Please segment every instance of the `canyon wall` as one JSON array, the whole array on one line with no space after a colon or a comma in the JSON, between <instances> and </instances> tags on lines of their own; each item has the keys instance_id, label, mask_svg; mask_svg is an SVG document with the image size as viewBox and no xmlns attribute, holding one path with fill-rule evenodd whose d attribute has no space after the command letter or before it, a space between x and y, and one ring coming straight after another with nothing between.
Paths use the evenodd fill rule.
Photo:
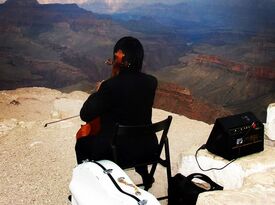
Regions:
<instances>
[{"instance_id":1,"label":"canyon wall","mask_svg":"<svg viewBox=\"0 0 275 205\"><path fill-rule=\"evenodd\" d=\"M194 119L206 122L210 124L214 123L216 118L226 116L232 114L231 112L218 105L210 104L197 99L193 96L189 90L178 85L172 83L168 83L160 82L156 93L154 107L178 114L183 115L191 119Z\"/></svg>"}]
</instances>

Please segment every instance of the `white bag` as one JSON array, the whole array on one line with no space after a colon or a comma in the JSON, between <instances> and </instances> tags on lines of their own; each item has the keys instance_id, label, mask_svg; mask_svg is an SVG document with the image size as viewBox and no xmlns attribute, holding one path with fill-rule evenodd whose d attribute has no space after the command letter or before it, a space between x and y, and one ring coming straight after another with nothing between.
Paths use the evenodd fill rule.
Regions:
<instances>
[{"instance_id":1,"label":"white bag","mask_svg":"<svg viewBox=\"0 0 275 205\"><path fill-rule=\"evenodd\" d=\"M275 140L275 103L273 103L269 105L267 109L267 116L265 128L265 133L269 139L274 140Z\"/></svg>"},{"instance_id":2,"label":"white bag","mask_svg":"<svg viewBox=\"0 0 275 205\"><path fill-rule=\"evenodd\" d=\"M153 195L146 191L135 186L131 179L127 175L120 167L111 161L107 160L100 160L102 161L90 162L85 162L77 166L73 171L73 175L69 187L72 194L72 205L161 205L158 201Z\"/></svg>"}]
</instances>

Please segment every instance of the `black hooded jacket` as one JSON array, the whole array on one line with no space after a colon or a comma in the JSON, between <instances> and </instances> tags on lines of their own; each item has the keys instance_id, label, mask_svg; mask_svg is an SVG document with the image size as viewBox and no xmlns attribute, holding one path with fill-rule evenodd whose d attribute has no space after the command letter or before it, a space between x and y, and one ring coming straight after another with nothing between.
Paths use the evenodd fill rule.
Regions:
<instances>
[{"instance_id":1,"label":"black hooded jacket","mask_svg":"<svg viewBox=\"0 0 275 205\"><path fill-rule=\"evenodd\" d=\"M100 117L101 123L101 129L97 136L89 136L78 140L76 146L77 157L79 163L86 158L91 160L112 159L111 152L111 148L110 144L114 131L115 124L118 123L125 125L142 125L152 123L151 119L152 115L152 109L154 101L155 93L157 86L157 79L154 77L141 72L128 70L122 70L120 74L105 81L101 85L98 91L90 95L88 99L85 102L80 112L80 116L83 121L89 122L98 117ZM157 140L156 136L140 137L134 141L128 141L126 136L125 136L123 148L122 149L123 161L126 163L138 157L144 157L151 154L156 151Z\"/></svg>"}]
</instances>

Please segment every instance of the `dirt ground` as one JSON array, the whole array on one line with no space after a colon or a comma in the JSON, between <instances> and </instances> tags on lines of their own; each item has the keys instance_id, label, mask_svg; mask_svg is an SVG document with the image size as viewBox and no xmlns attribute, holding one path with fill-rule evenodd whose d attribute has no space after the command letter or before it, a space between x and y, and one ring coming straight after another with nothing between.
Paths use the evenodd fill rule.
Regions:
<instances>
[{"instance_id":1,"label":"dirt ground","mask_svg":"<svg viewBox=\"0 0 275 205\"><path fill-rule=\"evenodd\" d=\"M44 88L23 88L10 91L0 91L0 158L1 162L0 171L1 175L0 182L0 205L41 205L48 204L52 205L56 204L60 205L69 204L67 198L70 193L69 188L73 168L76 166L76 162L74 149L75 141L75 134L83 122L77 117L66 121L48 125L44 127L45 123L80 114L79 110L83 102L88 96L85 92L75 92L68 94L62 93L58 91ZM212 126L205 123L189 119L185 117L170 113L160 110L154 109L153 114L153 121L157 121L165 118L169 115L173 115L173 119L169 134L173 176L178 171L177 166L178 157L183 150L195 145L199 146L206 141ZM155 177L156 182L149 191L157 197L166 194L167 186L164 170L159 166ZM135 181L141 180L130 170L127 174ZM162 201L161 204L166 204L166 201Z\"/></svg>"}]
</instances>

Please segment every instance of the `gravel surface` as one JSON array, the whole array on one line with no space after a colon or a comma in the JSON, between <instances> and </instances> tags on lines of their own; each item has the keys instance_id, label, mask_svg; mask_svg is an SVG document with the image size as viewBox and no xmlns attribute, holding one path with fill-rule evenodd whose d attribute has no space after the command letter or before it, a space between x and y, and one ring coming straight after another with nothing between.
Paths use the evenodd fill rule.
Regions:
<instances>
[{"instance_id":1,"label":"gravel surface","mask_svg":"<svg viewBox=\"0 0 275 205\"><path fill-rule=\"evenodd\" d=\"M76 166L76 162L74 149L75 139L75 134L82 123L78 117L62 122L51 124L44 128L45 123L65 118L79 114L79 110L84 100L88 97L87 93L77 91L69 94L62 93L56 90L44 88L24 88L10 91L0 91L0 158L1 162L0 171L1 175L0 182L0 205L39 205L48 204L59 205L68 204L67 198L70 193L69 188L73 168ZM172 170L173 174L177 173L177 163L180 153L191 146L197 145L198 146L205 142L212 127L212 126L205 123L189 119L185 117L170 113L160 110L154 109L153 114L153 121L161 120L165 118L170 114L174 117L169 134L170 144L170 150L172 161ZM156 182L149 191L156 196L166 194L167 185L164 169L158 166L155 178ZM138 182L141 179L132 171L126 171L133 180ZM162 204L168 203L163 200Z\"/></svg>"}]
</instances>

